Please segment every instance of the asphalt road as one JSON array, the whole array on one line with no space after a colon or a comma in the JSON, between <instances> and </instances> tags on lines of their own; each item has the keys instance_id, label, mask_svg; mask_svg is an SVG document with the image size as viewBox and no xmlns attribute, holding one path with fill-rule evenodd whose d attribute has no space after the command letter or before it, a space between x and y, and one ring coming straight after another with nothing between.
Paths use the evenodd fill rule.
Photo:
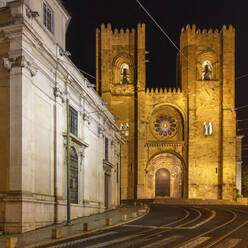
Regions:
<instances>
[{"instance_id":1,"label":"asphalt road","mask_svg":"<svg viewBox=\"0 0 248 248\"><path fill-rule=\"evenodd\" d=\"M159 205L150 205L150 213L143 218L137 221L108 230L84 236L81 238L68 241L49 247L63 248L61 247L76 248L100 248L104 247L113 248L127 248L131 247L154 248L164 247L177 248L208 248L212 247L219 248L248 248L248 207L226 206L181 206Z\"/></svg>"}]
</instances>

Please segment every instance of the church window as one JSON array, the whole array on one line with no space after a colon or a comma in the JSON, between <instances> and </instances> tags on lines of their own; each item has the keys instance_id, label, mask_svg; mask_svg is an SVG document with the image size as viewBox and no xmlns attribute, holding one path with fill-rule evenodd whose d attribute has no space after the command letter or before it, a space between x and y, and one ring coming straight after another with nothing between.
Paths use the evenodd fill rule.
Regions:
<instances>
[{"instance_id":1,"label":"church window","mask_svg":"<svg viewBox=\"0 0 248 248\"><path fill-rule=\"evenodd\" d=\"M125 63L121 65L121 68L120 73L121 73L120 78L120 83L123 84L128 84L129 82L129 65Z\"/></svg>"},{"instance_id":2,"label":"church window","mask_svg":"<svg viewBox=\"0 0 248 248\"><path fill-rule=\"evenodd\" d=\"M75 109L70 106L69 109L69 113L70 127L70 131L73 135L78 136L78 113Z\"/></svg>"},{"instance_id":3,"label":"church window","mask_svg":"<svg viewBox=\"0 0 248 248\"><path fill-rule=\"evenodd\" d=\"M107 161L109 160L108 156L109 158L109 143L108 138L105 138L105 160Z\"/></svg>"},{"instance_id":4,"label":"church window","mask_svg":"<svg viewBox=\"0 0 248 248\"><path fill-rule=\"evenodd\" d=\"M74 147L71 147L70 156L70 202L76 204L78 204L78 157L76 151Z\"/></svg>"},{"instance_id":5,"label":"church window","mask_svg":"<svg viewBox=\"0 0 248 248\"><path fill-rule=\"evenodd\" d=\"M202 65L202 80L211 80L212 78L212 65L210 61L204 61Z\"/></svg>"},{"instance_id":6,"label":"church window","mask_svg":"<svg viewBox=\"0 0 248 248\"><path fill-rule=\"evenodd\" d=\"M50 6L46 3L44 1L43 6L43 23L46 28L53 34L54 34L54 12Z\"/></svg>"},{"instance_id":7,"label":"church window","mask_svg":"<svg viewBox=\"0 0 248 248\"><path fill-rule=\"evenodd\" d=\"M176 131L176 120L169 116L165 115L160 115L155 121L154 127L156 132L161 136L165 136L164 137L175 135L174 134Z\"/></svg>"}]
</instances>

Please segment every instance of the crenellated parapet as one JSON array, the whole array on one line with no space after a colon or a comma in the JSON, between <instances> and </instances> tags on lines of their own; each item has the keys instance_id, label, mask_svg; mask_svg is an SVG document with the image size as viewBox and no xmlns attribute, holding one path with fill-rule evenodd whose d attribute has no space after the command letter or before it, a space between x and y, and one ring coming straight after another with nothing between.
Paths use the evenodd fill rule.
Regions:
<instances>
[{"instance_id":1,"label":"crenellated parapet","mask_svg":"<svg viewBox=\"0 0 248 248\"><path fill-rule=\"evenodd\" d=\"M180 88L147 88L145 92L148 95L179 95L183 94Z\"/></svg>"},{"instance_id":2,"label":"crenellated parapet","mask_svg":"<svg viewBox=\"0 0 248 248\"><path fill-rule=\"evenodd\" d=\"M228 26L224 25L223 26L221 30L215 29L210 28L210 29L203 28L203 29L196 28L196 26L194 23L192 26L188 24L187 26L182 28L181 31L181 38L180 36L181 44L181 48L182 50L185 46L190 45L197 44L198 41L203 40L207 40L211 39L212 40L216 40L220 38L221 34L223 34L223 32L227 32L231 34L234 34L235 32L235 28L231 25Z\"/></svg>"},{"instance_id":3,"label":"crenellated parapet","mask_svg":"<svg viewBox=\"0 0 248 248\"><path fill-rule=\"evenodd\" d=\"M198 34L199 35L206 34L217 33L221 33L223 30L231 32L235 32L235 28L230 24L229 26L225 25L224 24L221 30L218 30L217 28L213 30L212 28L208 29L204 28L202 30L198 28L197 29L195 24L192 25L192 26L188 24L186 27L182 27L181 31L181 35L191 34L196 34L196 38Z\"/></svg>"},{"instance_id":4,"label":"crenellated parapet","mask_svg":"<svg viewBox=\"0 0 248 248\"><path fill-rule=\"evenodd\" d=\"M128 28L124 29L122 28L118 29L116 28L112 29L112 27L110 23L106 24L108 25L102 24L100 30L102 34L103 38L105 38L103 42L110 42L109 45L111 44L114 45L129 45L133 43L134 45L135 34L135 30L134 28L130 29Z\"/></svg>"}]
</instances>

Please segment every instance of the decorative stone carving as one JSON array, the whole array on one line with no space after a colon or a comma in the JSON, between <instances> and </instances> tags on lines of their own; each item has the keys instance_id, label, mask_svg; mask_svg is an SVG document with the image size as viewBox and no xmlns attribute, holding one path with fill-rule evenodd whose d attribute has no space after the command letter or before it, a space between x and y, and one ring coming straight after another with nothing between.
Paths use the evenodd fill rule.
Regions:
<instances>
[{"instance_id":1,"label":"decorative stone carving","mask_svg":"<svg viewBox=\"0 0 248 248\"><path fill-rule=\"evenodd\" d=\"M158 140L178 140L178 141L183 139L183 132L182 117L177 109L168 105L161 105L154 110L151 115L149 124L152 135Z\"/></svg>"},{"instance_id":2,"label":"decorative stone carving","mask_svg":"<svg viewBox=\"0 0 248 248\"><path fill-rule=\"evenodd\" d=\"M105 174L110 175L111 175L113 166L112 164L105 160L103 160L103 170Z\"/></svg>"},{"instance_id":3,"label":"decorative stone carving","mask_svg":"<svg viewBox=\"0 0 248 248\"><path fill-rule=\"evenodd\" d=\"M9 71L14 67L19 67L26 68L30 71L30 75L33 77L36 76L38 69L37 71L37 67L32 64L32 62L28 61L24 55L13 58L4 58L3 56L3 65L5 69Z\"/></svg>"},{"instance_id":4,"label":"decorative stone carving","mask_svg":"<svg viewBox=\"0 0 248 248\"><path fill-rule=\"evenodd\" d=\"M58 86L54 88L54 95L57 99L57 97L61 98L62 102L65 102L65 95L63 91L60 87L59 88Z\"/></svg>"},{"instance_id":5,"label":"decorative stone carving","mask_svg":"<svg viewBox=\"0 0 248 248\"><path fill-rule=\"evenodd\" d=\"M104 136L105 132L105 129L99 126L98 128L98 132L99 136L100 136L104 137L105 135Z\"/></svg>"},{"instance_id":6,"label":"decorative stone carving","mask_svg":"<svg viewBox=\"0 0 248 248\"><path fill-rule=\"evenodd\" d=\"M12 61L8 58L3 57L2 60L3 58L3 65L6 70L10 71L12 67L12 63L13 65L14 61Z\"/></svg>"}]
</instances>

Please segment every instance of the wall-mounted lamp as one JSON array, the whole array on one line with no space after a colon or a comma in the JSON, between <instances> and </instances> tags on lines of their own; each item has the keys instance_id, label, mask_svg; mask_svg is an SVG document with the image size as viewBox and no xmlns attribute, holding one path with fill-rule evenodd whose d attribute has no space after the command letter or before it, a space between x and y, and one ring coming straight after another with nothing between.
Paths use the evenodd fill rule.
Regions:
<instances>
[{"instance_id":1,"label":"wall-mounted lamp","mask_svg":"<svg viewBox=\"0 0 248 248\"><path fill-rule=\"evenodd\" d=\"M60 56L71 56L71 53L68 51L66 51L60 48L59 52Z\"/></svg>"},{"instance_id":2,"label":"wall-mounted lamp","mask_svg":"<svg viewBox=\"0 0 248 248\"><path fill-rule=\"evenodd\" d=\"M90 123L90 115L85 113L83 115L83 120L88 122L88 126Z\"/></svg>"},{"instance_id":3,"label":"wall-mounted lamp","mask_svg":"<svg viewBox=\"0 0 248 248\"><path fill-rule=\"evenodd\" d=\"M90 88L95 88L96 86L96 85L91 83L87 81L86 82L86 86Z\"/></svg>"},{"instance_id":4,"label":"wall-mounted lamp","mask_svg":"<svg viewBox=\"0 0 248 248\"><path fill-rule=\"evenodd\" d=\"M32 11L31 9L27 8L26 9L26 14L28 18L35 18L39 16L39 15L38 11Z\"/></svg>"},{"instance_id":5,"label":"wall-mounted lamp","mask_svg":"<svg viewBox=\"0 0 248 248\"><path fill-rule=\"evenodd\" d=\"M215 86L211 88L214 92L216 88L220 87L220 85L216 86Z\"/></svg>"},{"instance_id":6,"label":"wall-mounted lamp","mask_svg":"<svg viewBox=\"0 0 248 248\"><path fill-rule=\"evenodd\" d=\"M109 102L102 101L102 105L107 105L108 103Z\"/></svg>"}]
</instances>

